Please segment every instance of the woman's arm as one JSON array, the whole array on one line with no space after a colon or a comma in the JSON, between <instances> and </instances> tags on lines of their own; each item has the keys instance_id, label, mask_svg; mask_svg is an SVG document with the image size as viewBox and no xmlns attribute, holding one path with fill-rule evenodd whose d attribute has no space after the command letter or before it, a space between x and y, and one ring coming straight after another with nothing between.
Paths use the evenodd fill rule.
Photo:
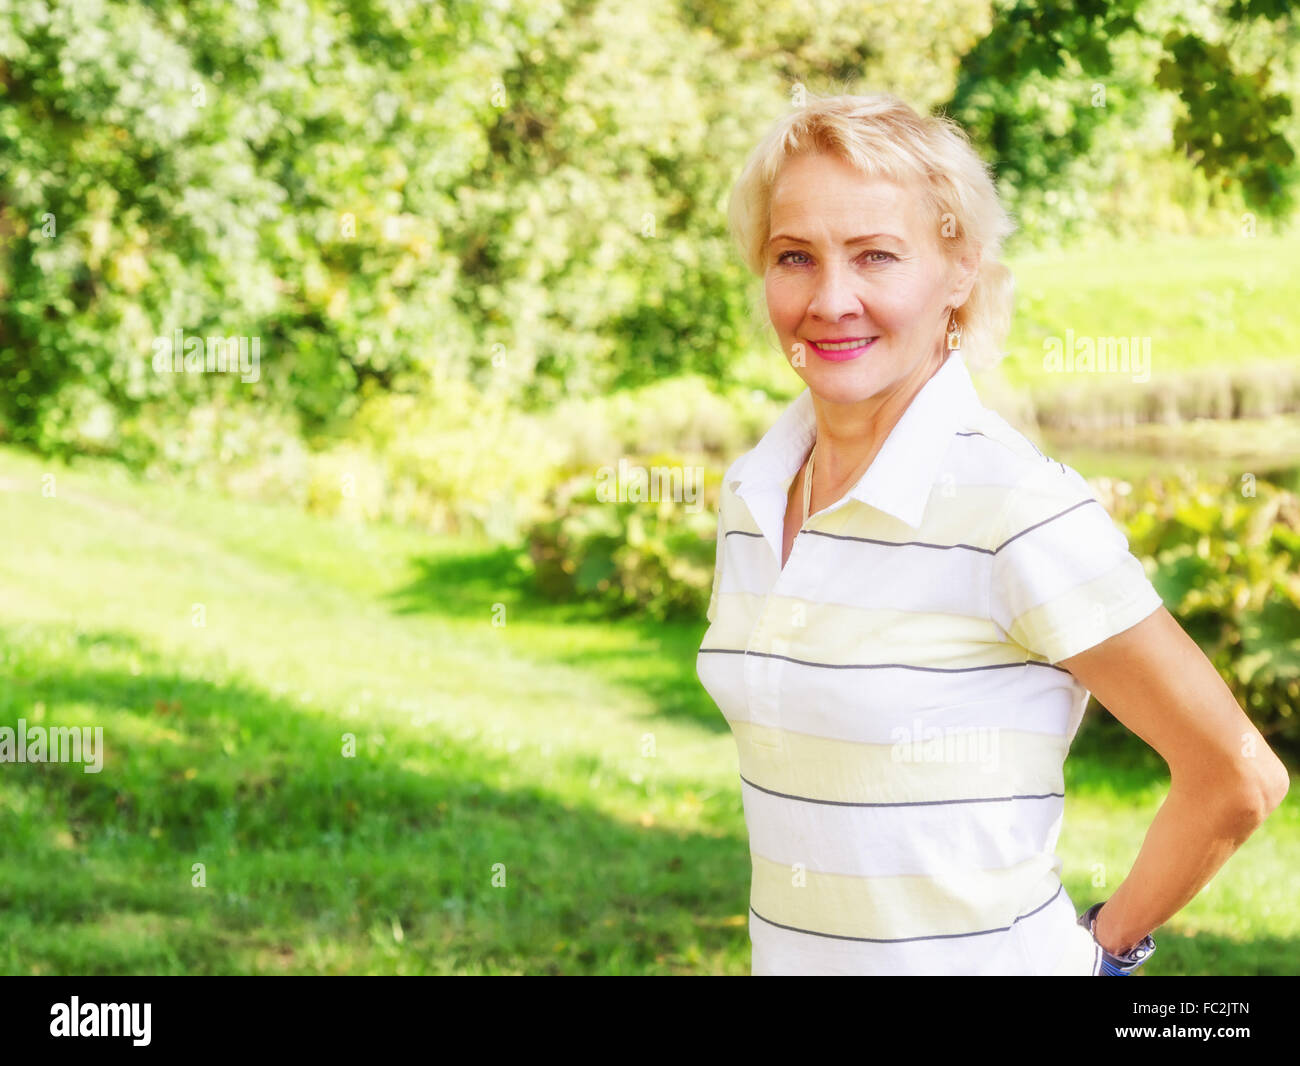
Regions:
<instances>
[{"instance_id":1,"label":"woman's arm","mask_svg":"<svg viewBox=\"0 0 1300 1066\"><path fill-rule=\"evenodd\" d=\"M1289 786L1288 772L1240 707L1211 662L1163 606L1145 620L1083 652L1060 661L1124 725L1154 748L1168 764L1171 776L1170 792L1153 820L1131 870L1097 915L1096 940L1109 952L1121 954L1175 914L1196 895L1285 796Z\"/></svg>"}]
</instances>

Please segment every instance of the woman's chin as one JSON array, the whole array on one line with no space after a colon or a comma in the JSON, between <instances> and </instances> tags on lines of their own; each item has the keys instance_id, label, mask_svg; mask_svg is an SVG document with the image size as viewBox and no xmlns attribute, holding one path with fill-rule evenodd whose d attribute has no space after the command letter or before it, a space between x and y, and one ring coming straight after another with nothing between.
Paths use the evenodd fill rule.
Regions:
<instances>
[{"instance_id":1,"label":"woman's chin","mask_svg":"<svg viewBox=\"0 0 1300 1066\"><path fill-rule=\"evenodd\" d=\"M812 375L804 379L811 392L818 398L827 402L843 404L857 403L869 399L879 393L888 383L877 374L868 373L823 373Z\"/></svg>"}]
</instances>

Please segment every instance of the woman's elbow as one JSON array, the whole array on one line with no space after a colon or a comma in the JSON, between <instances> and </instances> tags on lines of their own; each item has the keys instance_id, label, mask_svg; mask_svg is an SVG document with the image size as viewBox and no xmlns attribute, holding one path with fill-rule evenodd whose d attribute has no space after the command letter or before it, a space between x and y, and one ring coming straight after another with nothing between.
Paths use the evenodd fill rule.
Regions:
<instances>
[{"instance_id":1,"label":"woman's elbow","mask_svg":"<svg viewBox=\"0 0 1300 1066\"><path fill-rule=\"evenodd\" d=\"M1264 813L1266 816L1279 806L1289 791L1290 775L1285 765L1274 755L1268 762L1266 779L1260 784L1265 807Z\"/></svg>"},{"instance_id":2,"label":"woman's elbow","mask_svg":"<svg viewBox=\"0 0 1300 1066\"><path fill-rule=\"evenodd\" d=\"M1286 767L1271 751L1267 751L1266 757L1261 759L1259 767L1247 780L1241 782L1232 790L1233 806L1240 824L1250 832L1257 827L1281 804L1289 789L1290 779Z\"/></svg>"},{"instance_id":3,"label":"woman's elbow","mask_svg":"<svg viewBox=\"0 0 1300 1066\"><path fill-rule=\"evenodd\" d=\"M1201 765L1195 771L1181 774L1174 768L1171 784L1181 782L1189 794L1195 796L1208 816L1212 811L1219 816L1216 820L1231 826L1234 834L1243 838L1253 832L1282 802L1289 789L1290 779L1285 766L1270 749L1264 748L1261 756L1249 760L1233 759L1229 769L1211 774Z\"/></svg>"}]
</instances>

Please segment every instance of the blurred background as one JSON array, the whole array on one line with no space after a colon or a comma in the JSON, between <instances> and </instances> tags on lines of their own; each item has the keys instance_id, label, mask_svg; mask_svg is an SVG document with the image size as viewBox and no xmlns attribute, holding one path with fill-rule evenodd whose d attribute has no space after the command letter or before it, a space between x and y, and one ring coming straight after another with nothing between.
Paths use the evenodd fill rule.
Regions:
<instances>
[{"instance_id":1,"label":"blurred background","mask_svg":"<svg viewBox=\"0 0 1300 1066\"><path fill-rule=\"evenodd\" d=\"M694 674L712 578L719 479L803 387L762 326L761 283L746 274L725 233L725 197L749 149L806 92L887 90L960 121L988 161L1019 227L1007 250L1018 287L1004 364L974 379L985 403L1091 481L1172 610L1290 766L1300 750L1300 245L1295 224L1300 33L1290 0L854 3L837 0L533 0L466 2L275 0L0 0L0 728L103 727L102 766L0 760L0 970L9 973L747 973L749 860L732 736ZM1300 819L1291 797L1163 932L1150 974L1293 974L1300 956ZM1079 907L1110 894L1127 872L1169 784L1163 761L1094 703L1068 759L1062 878ZM1052 343L1121 338L1150 355L1147 374L1052 366ZM636 469L675 471L681 491L639 496Z\"/></svg>"}]
</instances>

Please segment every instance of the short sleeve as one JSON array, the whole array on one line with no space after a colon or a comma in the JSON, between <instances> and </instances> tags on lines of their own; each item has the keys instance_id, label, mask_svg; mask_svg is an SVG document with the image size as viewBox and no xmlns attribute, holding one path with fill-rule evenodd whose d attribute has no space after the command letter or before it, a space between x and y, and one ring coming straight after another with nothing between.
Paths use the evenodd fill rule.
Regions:
<instances>
[{"instance_id":1,"label":"short sleeve","mask_svg":"<svg viewBox=\"0 0 1300 1066\"><path fill-rule=\"evenodd\" d=\"M1127 538L1098 501L1085 480L1073 469L1051 460L1038 466L1011 491L997 526L989 596L990 616L1014 642L1054 663L1088 649L1142 621L1163 604L1140 562L1129 550Z\"/></svg>"},{"instance_id":2,"label":"short sleeve","mask_svg":"<svg viewBox=\"0 0 1300 1066\"><path fill-rule=\"evenodd\" d=\"M723 560L725 552L725 533L722 518L722 507L719 503L716 541L715 564L710 602L707 611L707 620L711 625L715 619L720 587Z\"/></svg>"}]
</instances>

